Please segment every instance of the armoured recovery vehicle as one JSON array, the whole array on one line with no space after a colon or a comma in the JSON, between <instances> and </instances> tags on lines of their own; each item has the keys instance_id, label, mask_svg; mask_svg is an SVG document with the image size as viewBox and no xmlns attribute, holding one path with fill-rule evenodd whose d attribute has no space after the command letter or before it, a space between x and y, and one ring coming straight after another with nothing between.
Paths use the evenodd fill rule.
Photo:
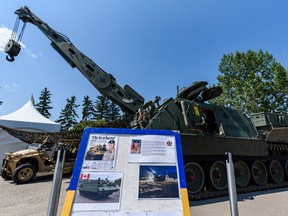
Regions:
<instances>
[{"instance_id":1,"label":"armoured recovery vehicle","mask_svg":"<svg viewBox=\"0 0 288 216\"><path fill-rule=\"evenodd\" d=\"M107 179L100 179L100 178L96 180L84 179L85 180L80 180L79 185L79 193L80 195L89 199L97 200L98 199L104 199L111 195L114 191L115 192L119 191L119 188L115 186L112 182Z\"/></svg>"},{"instance_id":2,"label":"armoured recovery vehicle","mask_svg":"<svg viewBox=\"0 0 288 216\"><path fill-rule=\"evenodd\" d=\"M31 182L35 177L37 173L50 172L54 170L56 164L58 147L66 147L66 150L64 168L66 172L71 172L73 169L76 157L77 150L80 140L62 140L55 142L56 141L50 142L48 136L44 143L33 143L28 145L26 149L21 150L13 152L6 152L4 157L2 166L1 171L1 177L6 180L11 180L18 184L23 184Z\"/></svg>"},{"instance_id":3,"label":"armoured recovery vehicle","mask_svg":"<svg viewBox=\"0 0 288 216\"><path fill-rule=\"evenodd\" d=\"M275 187L287 185L286 178L288 174L288 137L288 118L287 114L275 113L275 121L282 121L273 126L273 122L267 122L267 130L269 125L271 129L261 132L261 127L255 127L250 117L237 110L207 103L209 100L218 97L222 92L221 87L207 87L208 83L204 81L195 82L190 86L178 90L175 98L171 98L160 104L160 97L156 97L153 101L144 102L144 98L127 84L122 88L111 74L107 73L73 45L66 36L56 31L40 19L26 6L15 11L19 19L23 21L23 28L27 22L37 26L51 42L51 46L67 61L70 66L75 67L84 75L99 92L113 101L121 108L124 114L123 118L128 128L175 130L180 132L185 168L187 187L191 199L205 198L225 193L227 186L225 161L227 152L232 152L235 170L236 182L239 191L266 189L272 183ZM12 37L4 49L7 54L7 60L12 61L19 53L21 49L20 42ZM253 120L262 114L254 114Z\"/></svg>"},{"instance_id":4,"label":"armoured recovery vehicle","mask_svg":"<svg viewBox=\"0 0 288 216\"><path fill-rule=\"evenodd\" d=\"M107 151L106 145L104 144L105 145L100 145L94 146L90 148L89 149L86 154L85 159L86 160L102 160L103 157L105 152Z\"/></svg>"}]
</instances>

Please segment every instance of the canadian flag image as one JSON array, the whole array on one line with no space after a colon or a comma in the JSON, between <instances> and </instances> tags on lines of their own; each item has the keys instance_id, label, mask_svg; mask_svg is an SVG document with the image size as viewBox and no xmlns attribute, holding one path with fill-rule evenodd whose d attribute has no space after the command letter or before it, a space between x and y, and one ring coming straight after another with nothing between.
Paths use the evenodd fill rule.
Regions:
<instances>
[{"instance_id":1,"label":"canadian flag image","mask_svg":"<svg viewBox=\"0 0 288 216\"><path fill-rule=\"evenodd\" d=\"M82 174L80 175L80 179L89 179L90 178L90 174L89 173L87 174Z\"/></svg>"}]
</instances>

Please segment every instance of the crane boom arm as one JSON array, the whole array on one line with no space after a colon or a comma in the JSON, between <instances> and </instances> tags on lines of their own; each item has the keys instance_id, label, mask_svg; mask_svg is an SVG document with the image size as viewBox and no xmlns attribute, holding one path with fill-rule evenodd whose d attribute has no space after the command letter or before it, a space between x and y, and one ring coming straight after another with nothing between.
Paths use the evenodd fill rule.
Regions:
<instances>
[{"instance_id":1,"label":"crane boom arm","mask_svg":"<svg viewBox=\"0 0 288 216\"><path fill-rule=\"evenodd\" d=\"M34 14L30 10L27 6L22 7L15 12L21 20L25 23L29 22L33 24L40 29L51 42L51 46L68 62L71 67L76 67L90 82L101 94L107 97L118 105L126 115L132 115L136 113L139 108L143 107L144 103L144 98L129 86L125 84L124 88L118 85L114 77L110 74L106 72L102 69L89 58L75 47L70 41L69 38L53 29L47 24L40 19Z\"/></svg>"}]
</instances>

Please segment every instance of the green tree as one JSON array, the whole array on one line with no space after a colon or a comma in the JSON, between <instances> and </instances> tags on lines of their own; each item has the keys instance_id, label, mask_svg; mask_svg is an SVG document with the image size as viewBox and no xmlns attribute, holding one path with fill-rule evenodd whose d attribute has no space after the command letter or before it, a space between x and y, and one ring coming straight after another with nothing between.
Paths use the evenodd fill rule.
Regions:
<instances>
[{"instance_id":1,"label":"green tree","mask_svg":"<svg viewBox=\"0 0 288 216\"><path fill-rule=\"evenodd\" d=\"M234 54L223 55L219 68L221 74L217 78L219 82L217 85L223 87L223 92L221 96L211 101L213 102L245 111L254 112L264 111L268 112L275 111L287 111L288 89L287 90L288 76L287 71L280 63L276 62L275 58L270 54L261 50L257 52L248 49L247 53L237 52Z\"/></svg>"},{"instance_id":2,"label":"green tree","mask_svg":"<svg viewBox=\"0 0 288 216\"><path fill-rule=\"evenodd\" d=\"M98 121L88 120L81 121L81 122L75 125L74 124L73 130L78 131L82 131L86 128L104 128L126 128L126 125L121 121L120 120L112 122L106 122L102 119Z\"/></svg>"},{"instance_id":3,"label":"green tree","mask_svg":"<svg viewBox=\"0 0 288 216\"><path fill-rule=\"evenodd\" d=\"M120 107L116 104L114 102L110 101L110 106L109 113L107 117L107 122L111 122L118 121L120 119L121 115L121 111Z\"/></svg>"},{"instance_id":4,"label":"green tree","mask_svg":"<svg viewBox=\"0 0 288 216\"><path fill-rule=\"evenodd\" d=\"M90 120L84 120L74 126L73 129L74 130L81 131L88 127L93 128L97 128L106 127L107 123L103 120L96 121Z\"/></svg>"},{"instance_id":5,"label":"green tree","mask_svg":"<svg viewBox=\"0 0 288 216\"><path fill-rule=\"evenodd\" d=\"M61 124L61 130L64 131L68 131L72 129L77 123L77 118L79 118L79 117L76 111L79 106L79 105L76 104L76 98L77 97L73 96L69 99L69 98L66 100L67 102L64 109L62 109L60 115L59 119L56 120L56 122Z\"/></svg>"},{"instance_id":6,"label":"green tree","mask_svg":"<svg viewBox=\"0 0 288 216\"><path fill-rule=\"evenodd\" d=\"M50 110L54 107L50 106L51 102L51 95L52 95L49 90L45 87L41 92L40 94L39 101L35 106L38 111L44 116L47 118L50 118L51 116L51 115L49 111Z\"/></svg>"},{"instance_id":7,"label":"green tree","mask_svg":"<svg viewBox=\"0 0 288 216\"><path fill-rule=\"evenodd\" d=\"M98 95L96 100L95 103L95 119L98 121L102 119L103 120L107 122L108 117L110 112L109 113L110 106L110 102L108 98L104 96L100 95Z\"/></svg>"},{"instance_id":8,"label":"green tree","mask_svg":"<svg viewBox=\"0 0 288 216\"><path fill-rule=\"evenodd\" d=\"M93 102L90 98L89 96L84 96L84 98L82 106L83 107L82 112L82 120L80 121L85 121L90 120L94 118L95 109L94 108Z\"/></svg>"}]
</instances>

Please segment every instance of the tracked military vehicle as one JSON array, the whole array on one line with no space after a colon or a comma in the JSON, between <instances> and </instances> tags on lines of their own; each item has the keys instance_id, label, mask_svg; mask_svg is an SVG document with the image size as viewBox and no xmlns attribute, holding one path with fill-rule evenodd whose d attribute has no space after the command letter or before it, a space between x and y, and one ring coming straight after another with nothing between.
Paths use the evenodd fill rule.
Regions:
<instances>
[{"instance_id":1,"label":"tracked military vehicle","mask_svg":"<svg viewBox=\"0 0 288 216\"><path fill-rule=\"evenodd\" d=\"M22 7L15 12L20 20L25 24L30 23L38 27L51 42L51 46L74 68L75 67L84 75L99 92L117 104L125 114L123 119L129 128L175 130L180 132L188 191L191 199L198 199L225 194L227 187L225 160L227 151L233 154L237 188L241 192L266 189L273 185L273 187L287 186L288 166L288 137L288 114L274 113L275 121L282 121L278 124L267 121L264 126L253 125L258 117L265 114L255 114L250 117L237 110L207 103L209 100L218 97L222 92L221 87L207 87L208 83L204 81L194 82L191 86L178 90L175 98L170 98L160 105L160 97L156 97L154 101L144 102L144 98L127 84L122 88L111 74L107 73L73 45L67 37L51 28L48 24L40 19L27 7ZM20 41L15 37L10 40L5 48L8 61L13 61L20 51ZM261 131L265 126L265 132Z\"/></svg>"},{"instance_id":2,"label":"tracked military vehicle","mask_svg":"<svg viewBox=\"0 0 288 216\"><path fill-rule=\"evenodd\" d=\"M107 148L105 144L104 145L100 145L94 146L89 148L85 156L85 160L102 160L103 157L105 152L107 151Z\"/></svg>"},{"instance_id":3,"label":"tracked military vehicle","mask_svg":"<svg viewBox=\"0 0 288 216\"><path fill-rule=\"evenodd\" d=\"M111 195L114 191L115 192L119 191L119 188L115 186L114 185L112 182L107 179L100 179L100 178L96 180L84 179L85 180L80 180L79 185L79 193L80 195L89 199L97 200L98 199L104 199Z\"/></svg>"}]
</instances>

